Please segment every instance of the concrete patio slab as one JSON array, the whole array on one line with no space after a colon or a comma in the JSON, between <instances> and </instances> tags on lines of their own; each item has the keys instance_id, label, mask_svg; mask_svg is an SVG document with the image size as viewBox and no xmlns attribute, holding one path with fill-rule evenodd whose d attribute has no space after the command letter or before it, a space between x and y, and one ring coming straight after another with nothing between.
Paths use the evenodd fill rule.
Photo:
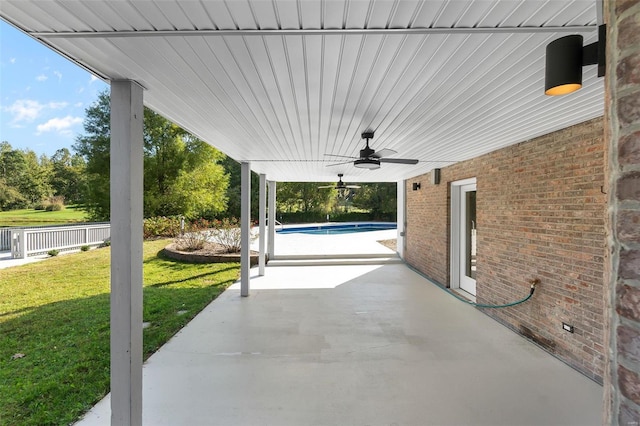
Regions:
<instances>
[{"instance_id":1,"label":"concrete patio slab","mask_svg":"<svg viewBox=\"0 0 640 426\"><path fill-rule=\"evenodd\" d=\"M603 388L528 341L489 318L480 311L461 302L402 264L385 265L281 267L267 268L266 275L260 278L253 269L251 297L239 297L239 283L231 287L148 360L144 368L144 425L582 425L600 425ZM109 425L109 396L86 415L81 425Z\"/></svg>"}]
</instances>

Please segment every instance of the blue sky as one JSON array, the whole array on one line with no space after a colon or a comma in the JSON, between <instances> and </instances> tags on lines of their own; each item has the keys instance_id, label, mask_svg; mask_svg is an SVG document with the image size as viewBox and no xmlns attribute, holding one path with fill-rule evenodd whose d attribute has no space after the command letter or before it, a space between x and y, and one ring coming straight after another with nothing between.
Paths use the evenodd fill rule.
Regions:
<instances>
[{"instance_id":1,"label":"blue sky","mask_svg":"<svg viewBox=\"0 0 640 426\"><path fill-rule=\"evenodd\" d=\"M14 148L34 150L38 155L43 154L50 156L58 149L65 147L71 149L77 136L83 132L82 124L85 116L85 109L95 102L99 93L108 88L108 85L68 60L0 20L0 141L8 141Z\"/></svg>"}]
</instances>

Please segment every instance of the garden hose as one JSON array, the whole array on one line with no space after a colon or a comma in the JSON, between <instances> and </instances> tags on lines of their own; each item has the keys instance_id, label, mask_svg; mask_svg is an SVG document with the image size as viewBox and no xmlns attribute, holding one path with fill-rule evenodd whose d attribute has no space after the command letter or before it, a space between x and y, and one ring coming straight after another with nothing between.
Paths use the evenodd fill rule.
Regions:
<instances>
[{"instance_id":1,"label":"garden hose","mask_svg":"<svg viewBox=\"0 0 640 426\"><path fill-rule=\"evenodd\" d=\"M530 281L531 285L529 295L522 299L517 301L505 304L497 305L484 304L473 302L462 297L457 294L449 289L445 289L448 293L452 295L459 300L476 307L483 308L488 308L492 309L497 308L503 308L515 306L523 303L529 300L533 295L535 290L535 286L540 283L539 279L534 279Z\"/></svg>"}]
</instances>

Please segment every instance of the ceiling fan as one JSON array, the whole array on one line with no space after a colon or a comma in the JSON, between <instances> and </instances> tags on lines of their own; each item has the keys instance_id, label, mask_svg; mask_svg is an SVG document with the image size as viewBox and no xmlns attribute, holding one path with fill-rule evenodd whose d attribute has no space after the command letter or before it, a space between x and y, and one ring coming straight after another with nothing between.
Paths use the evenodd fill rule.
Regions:
<instances>
[{"instance_id":1,"label":"ceiling fan","mask_svg":"<svg viewBox=\"0 0 640 426\"><path fill-rule=\"evenodd\" d=\"M328 165L328 167L346 164L353 162L355 167L369 169L371 170L380 168L380 163L389 163L413 165L417 164L419 160L415 159L389 158L385 158L389 155L397 153L396 151L386 148L376 152L375 150L369 147L369 139L373 139L374 135L374 131L366 131L361 134L362 138L366 140L366 147L360 150L360 157L354 157L329 154L324 154L326 155L336 157L349 158L353 160Z\"/></svg>"},{"instance_id":2,"label":"ceiling fan","mask_svg":"<svg viewBox=\"0 0 640 426\"><path fill-rule=\"evenodd\" d=\"M335 185L320 186L317 188L321 189L330 188L338 190L351 189L357 189L361 188L361 186L355 185L349 185L345 184L342 180L342 177L345 175L341 173L338 174L339 180Z\"/></svg>"}]
</instances>

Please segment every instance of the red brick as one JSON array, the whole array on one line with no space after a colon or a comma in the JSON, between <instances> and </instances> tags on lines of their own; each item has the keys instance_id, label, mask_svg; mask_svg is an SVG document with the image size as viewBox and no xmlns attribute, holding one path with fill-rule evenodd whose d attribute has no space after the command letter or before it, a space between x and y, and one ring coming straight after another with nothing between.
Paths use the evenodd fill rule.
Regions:
<instances>
[{"instance_id":1,"label":"red brick","mask_svg":"<svg viewBox=\"0 0 640 426\"><path fill-rule=\"evenodd\" d=\"M640 378L636 372L629 370L623 366L619 365L618 368L618 383L621 393L627 398L637 404L640 404Z\"/></svg>"},{"instance_id":2,"label":"red brick","mask_svg":"<svg viewBox=\"0 0 640 426\"><path fill-rule=\"evenodd\" d=\"M640 362L640 331L637 329L629 327L625 325L622 325L617 327L617 347L619 356L630 361Z\"/></svg>"},{"instance_id":3,"label":"red brick","mask_svg":"<svg viewBox=\"0 0 640 426\"><path fill-rule=\"evenodd\" d=\"M633 320L640 321L640 289L626 285L618 285L616 289L616 312L620 315Z\"/></svg>"},{"instance_id":4,"label":"red brick","mask_svg":"<svg viewBox=\"0 0 640 426\"><path fill-rule=\"evenodd\" d=\"M618 143L618 161L620 165L640 164L640 131L621 137Z\"/></svg>"},{"instance_id":5,"label":"red brick","mask_svg":"<svg viewBox=\"0 0 640 426\"><path fill-rule=\"evenodd\" d=\"M632 172L629 172L618 178L617 185L617 199L625 201L640 201L640 172L636 171Z\"/></svg>"},{"instance_id":6,"label":"red brick","mask_svg":"<svg viewBox=\"0 0 640 426\"><path fill-rule=\"evenodd\" d=\"M623 128L640 122L640 90L639 92L626 95L619 98L617 103L618 115L618 119L620 124Z\"/></svg>"},{"instance_id":7,"label":"red brick","mask_svg":"<svg viewBox=\"0 0 640 426\"><path fill-rule=\"evenodd\" d=\"M638 0L616 0L615 7L616 16L621 14L631 7L639 4Z\"/></svg>"},{"instance_id":8,"label":"red brick","mask_svg":"<svg viewBox=\"0 0 640 426\"><path fill-rule=\"evenodd\" d=\"M619 268L618 273L619 277L625 279L640 279L640 250L626 249L620 249L620 256L618 268Z\"/></svg>"},{"instance_id":9,"label":"red brick","mask_svg":"<svg viewBox=\"0 0 640 426\"><path fill-rule=\"evenodd\" d=\"M640 211L636 210L621 210L617 211L616 226L618 240L624 243L636 243L640 242Z\"/></svg>"},{"instance_id":10,"label":"red brick","mask_svg":"<svg viewBox=\"0 0 640 426\"><path fill-rule=\"evenodd\" d=\"M617 24L618 36L618 49L623 50L640 43L640 14L635 14L625 18Z\"/></svg>"}]
</instances>

